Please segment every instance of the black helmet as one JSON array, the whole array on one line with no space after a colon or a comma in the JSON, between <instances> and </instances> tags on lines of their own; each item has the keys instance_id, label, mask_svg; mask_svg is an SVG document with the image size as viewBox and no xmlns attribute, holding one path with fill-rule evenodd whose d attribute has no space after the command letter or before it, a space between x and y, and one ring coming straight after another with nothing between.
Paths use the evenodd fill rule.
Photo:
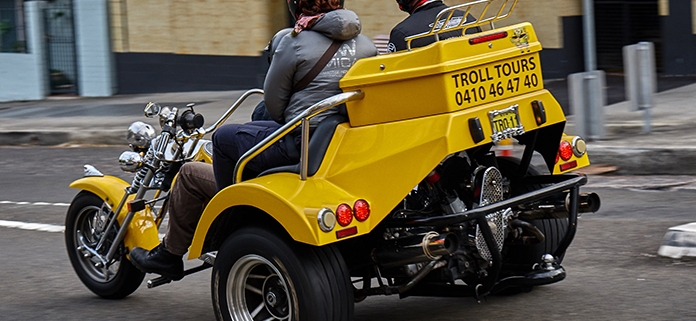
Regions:
<instances>
[{"instance_id":1,"label":"black helmet","mask_svg":"<svg viewBox=\"0 0 696 321\"><path fill-rule=\"evenodd\" d=\"M428 2L432 2L432 0L429 1L425 0L396 0L396 1L399 6L400 10L401 10L410 14L413 13L414 9L419 6L423 4Z\"/></svg>"},{"instance_id":2,"label":"black helmet","mask_svg":"<svg viewBox=\"0 0 696 321\"><path fill-rule=\"evenodd\" d=\"M300 0L287 0L288 8L290 12L295 19L298 19L300 14L298 12L298 5ZM340 0L340 4L342 8L344 4L344 0Z\"/></svg>"}]
</instances>

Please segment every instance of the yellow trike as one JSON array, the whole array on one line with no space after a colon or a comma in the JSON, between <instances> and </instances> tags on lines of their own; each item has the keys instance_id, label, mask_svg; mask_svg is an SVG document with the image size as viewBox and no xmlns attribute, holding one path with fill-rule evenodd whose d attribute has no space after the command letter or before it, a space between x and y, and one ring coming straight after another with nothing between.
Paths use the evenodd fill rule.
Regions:
<instances>
[{"instance_id":1,"label":"yellow trike","mask_svg":"<svg viewBox=\"0 0 696 321\"><path fill-rule=\"evenodd\" d=\"M531 24L523 23L436 42L426 47L359 60L339 83L344 92L315 104L244 155L235 167L236 182L215 195L203 212L187 257L204 260L201 267L185 272L189 274L212 266L212 296L217 318L228 320L352 320L354 303L372 295L481 297L501 291L518 291L563 280L566 274L561 264L576 231L578 214L599 209L599 197L593 193L579 193L588 178L573 172L590 164L582 137L564 135L565 116L560 105L544 87L539 53L542 48ZM136 290L145 276L128 262L128 251L136 246L151 249L159 243L158 228L166 212L167 194L179 165L186 161L210 161L210 143L202 136L214 130L250 95L263 93L259 89L246 92L215 125L205 128L194 112L147 105L146 114L160 117L164 130L158 135L143 122L131 126L133 151L121 155L122 167L136 173L131 184L87 166L86 176L70 185L83 191L74 199L66 221L66 242L75 271L90 290L106 298L122 298ZM300 164L269 169L253 179L243 180L242 173L248 161L298 127L302 134ZM468 13L477 6L488 8L491 0L480 0L443 11L430 32L406 39L410 40L478 26L490 26L509 15L516 1L491 16L479 15L476 22L449 23L456 9ZM320 112L345 104L345 113L325 119L309 138L309 119ZM508 138L515 140L517 157L495 155L495 147ZM186 126L174 132L175 122L188 112ZM150 288L172 281L162 277L148 281Z\"/></svg>"}]
</instances>

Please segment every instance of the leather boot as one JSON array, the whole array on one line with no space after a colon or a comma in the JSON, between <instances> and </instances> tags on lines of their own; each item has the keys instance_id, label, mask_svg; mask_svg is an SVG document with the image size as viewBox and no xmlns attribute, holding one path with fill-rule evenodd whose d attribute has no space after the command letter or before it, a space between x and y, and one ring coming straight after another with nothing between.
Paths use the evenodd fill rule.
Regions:
<instances>
[{"instance_id":1,"label":"leather boot","mask_svg":"<svg viewBox=\"0 0 696 321\"><path fill-rule=\"evenodd\" d=\"M184 276L184 270L182 256L176 255L169 252L161 244L150 251L137 247L131 250L130 255L130 259L134 266L140 270L147 273L156 273L174 280L181 280Z\"/></svg>"}]
</instances>

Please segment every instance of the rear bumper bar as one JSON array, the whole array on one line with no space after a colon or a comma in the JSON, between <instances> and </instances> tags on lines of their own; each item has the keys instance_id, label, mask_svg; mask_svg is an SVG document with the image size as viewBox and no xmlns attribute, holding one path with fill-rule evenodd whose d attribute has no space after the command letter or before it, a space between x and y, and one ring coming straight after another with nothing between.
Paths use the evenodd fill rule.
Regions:
<instances>
[{"instance_id":1,"label":"rear bumper bar","mask_svg":"<svg viewBox=\"0 0 696 321\"><path fill-rule=\"evenodd\" d=\"M540 200L561 192L569 190L570 201L568 208L568 228L564 237L553 255L555 258L563 255L574 238L577 227L579 188L587 183L587 176L579 174L567 174L565 175L550 175L530 177L536 183L553 184L537 190L488 205L463 212L445 216L416 219L397 219L385 220L383 223L385 227L400 227L431 226L437 228L442 228L468 221L476 220L482 233L492 257L492 265L488 276L476 295L485 295L491 292L497 284L497 280L502 266L502 255L498 249L492 232L486 220L486 215L501 210L527 203ZM562 274L552 278L554 282L565 277L565 272L561 268ZM536 280L543 283L548 281Z\"/></svg>"}]
</instances>

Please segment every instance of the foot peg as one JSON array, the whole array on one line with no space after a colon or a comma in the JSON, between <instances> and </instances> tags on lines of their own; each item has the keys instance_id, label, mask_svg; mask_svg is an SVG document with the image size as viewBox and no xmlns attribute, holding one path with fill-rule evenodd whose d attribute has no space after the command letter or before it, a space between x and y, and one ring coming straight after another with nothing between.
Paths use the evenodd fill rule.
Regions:
<instances>
[{"instance_id":1,"label":"foot peg","mask_svg":"<svg viewBox=\"0 0 696 321\"><path fill-rule=\"evenodd\" d=\"M147 286L148 288L152 288L166 284L172 282L172 279L164 276L160 276L160 277L153 279L147 281ZM212 265L207 263L203 263L202 265L184 271L184 277L191 274L202 271L211 267L212 267Z\"/></svg>"}]
</instances>

